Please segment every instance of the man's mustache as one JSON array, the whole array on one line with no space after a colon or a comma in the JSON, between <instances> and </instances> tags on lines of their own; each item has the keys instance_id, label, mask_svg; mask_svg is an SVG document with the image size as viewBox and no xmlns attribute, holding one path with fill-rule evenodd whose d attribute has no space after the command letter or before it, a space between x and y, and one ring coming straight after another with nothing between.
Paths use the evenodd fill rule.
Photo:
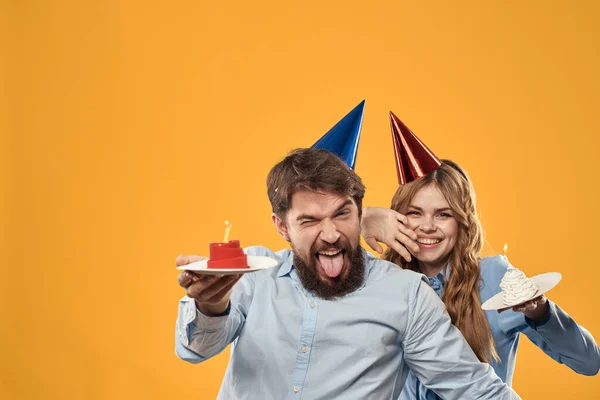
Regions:
<instances>
[{"instance_id":1,"label":"man's mustache","mask_svg":"<svg viewBox=\"0 0 600 400\"><path fill-rule=\"evenodd\" d=\"M317 253L322 251L335 250L347 250L349 246L349 243L344 243L343 241L339 240L333 244L323 243L314 246L311 250L311 252L313 255Z\"/></svg>"}]
</instances>

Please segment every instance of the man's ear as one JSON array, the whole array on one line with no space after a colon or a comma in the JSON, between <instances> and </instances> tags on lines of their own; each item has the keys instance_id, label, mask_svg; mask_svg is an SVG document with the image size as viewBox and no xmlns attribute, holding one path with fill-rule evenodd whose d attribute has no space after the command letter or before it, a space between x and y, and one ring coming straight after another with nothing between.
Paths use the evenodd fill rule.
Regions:
<instances>
[{"instance_id":1,"label":"man's ear","mask_svg":"<svg viewBox=\"0 0 600 400\"><path fill-rule=\"evenodd\" d=\"M272 213L272 219L275 226L278 232L285 240L289 242L290 241L288 231L284 221L279 218L275 213Z\"/></svg>"}]
</instances>

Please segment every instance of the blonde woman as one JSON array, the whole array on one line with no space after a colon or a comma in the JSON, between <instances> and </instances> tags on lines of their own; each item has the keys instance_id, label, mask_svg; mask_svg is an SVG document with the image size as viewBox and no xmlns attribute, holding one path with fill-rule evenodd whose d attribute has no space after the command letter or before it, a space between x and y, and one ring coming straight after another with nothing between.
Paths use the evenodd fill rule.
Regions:
<instances>
[{"instance_id":1,"label":"blonde woman","mask_svg":"<svg viewBox=\"0 0 600 400\"><path fill-rule=\"evenodd\" d=\"M453 323L462 333L479 360L490 363L501 379L511 387L519 341L521 332L550 357L583 375L596 375L600 367L600 352L591 334L578 324L557 305L543 296L505 312L483 311L480 304L500 292L499 284L508 266L508 260L502 256L479 258L483 243L482 229L476 213L474 189L466 173L457 164L444 159L438 168L420 178L399 186L392 200L391 209L365 208L362 223L362 232L368 244L376 251L381 252L382 248L376 242L382 242L389 246L382 258L393 262L402 267L422 273L429 277L431 286L444 302ZM438 399L437 395L421 384L410 372L400 399Z\"/></svg>"}]
</instances>

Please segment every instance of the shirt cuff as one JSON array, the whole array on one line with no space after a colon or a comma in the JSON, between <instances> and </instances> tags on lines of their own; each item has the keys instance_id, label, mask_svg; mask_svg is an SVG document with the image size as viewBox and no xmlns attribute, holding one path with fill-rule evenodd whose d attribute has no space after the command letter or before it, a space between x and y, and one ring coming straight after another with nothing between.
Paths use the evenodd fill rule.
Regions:
<instances>
[{"instance_id":1,"label":"shirt cuff","mask_svg":"<svg viewBox=\"0 0 600 400\"><path fill-rule=\"evenodd\" d=\"M231 308L231 302L229 302L227 307L225 311L222 313L217 315L211 316L210 317L206 316L208 318L213 318L218 317L227 316L230 314ZM196 307L196 314L199 315L203 315L200 310Z\"/></svg>"},{"instance_id":2,"label":"shirt cuff","mask_svg":"<svg viewBox=\"0 0 600 400\"><path fill-rule=\"evenodd\" d=\"M192 302L188 303L190 308L193 308L194 317L189 324L193 332L198 330L208 332L220 329L225 325L231 310L231 306L230 303L224 313L214 316L209 316L205 315L199 310L197 308L193 299Z\"/></svg>"},{"instance_id":3,"label":"shirt cuff","mask_svg":"<svg viewBox=\"0 0 600 400\"><path fill-rule=\"evenodd\" d=\"M177 331L181 342L186 348L190 344L191 340L196 332L212 332L223 328L226 324L231 307L229 305L225 312L218 316L207 316L201 313L196 307L194 300L186 296L181 300L178 324L177 325Z\"/></svg>"},{"instance_id":4,"label":"shirt cuff","mask_svg":"<svg viewBox=\"0 0 600 400\"><path fill-rule=\"evenodd\" d=\"M552 317L552 316L556 315L556 313L554 309L554 304L549 300L547 300L548 304L548 309L547 313L542 321L538 322L536 322L530 319L526 316L525 315L525 320L528 325L533 329L536 330L541 327L542 327L548 323Z\"/></svg>"}]
</instances>

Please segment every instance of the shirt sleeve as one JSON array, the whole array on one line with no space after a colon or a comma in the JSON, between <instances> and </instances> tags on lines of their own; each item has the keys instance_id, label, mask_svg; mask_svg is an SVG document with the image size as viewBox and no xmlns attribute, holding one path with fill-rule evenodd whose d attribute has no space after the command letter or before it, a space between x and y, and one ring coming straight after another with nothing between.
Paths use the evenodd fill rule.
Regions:
<instances>
[{"instance_id":1,"label":"shirt sleeve","mask_svg":"<svg viewBox=\"0 0 600 400\"><path fill-rule=\"evenodd\" d=\"M404 342L405 360L419 381L445 399L520 399L520 397L499 378L489 364L481 363L477 358L458 329L451 324L450 318L442 302L435 293L422 279L409 302L409 320Z\"/></svg>"},{"instance_id":2,"label":"shirt sleeve","mask_svg":"<svg viewBox=\"0 0 600 400\"><path fill-rule=\"evenodd\" d=\"M178 316L176 324L175 345L175 352L180 359L192 363L200 363L220 353L233 341L237 338L243 328L247 313L252 301L255 285L255 273L245 274L234 286L230 300L229 313L221 316L205 316L196 307L194 300L186 296L180 300Z\"/></svg>"},{"instance_id":3,"label":"shirt sleeve","mask_svg":"<svg viewBox=\"0 0 600 400\"><path fill-rule=\"evenodd\" d=\"M525 317L523 313L507 310L498 315L499 328L508 336L514 335L520 332L524 334L538 347L554 360L567 366L577 373L585 375L596 375L600 368L600 351L593 337L587 330L576 323L569 315L553 302L548 299L549 313L544 321L537 323ZM493 257L486 260L486 282L490 296L501 291L499 285L506 270L506 260L502 257Z\"/></svg>"},{"instance_id":4,"label":"shirt sleeve","mask_svg":"<svg viewBox=\"0 0 600 400\"><path fill-rule=\"evenodd\" d=\"M574 371L580 374L592 376L597 374L600 368L600 351L592 335L584 328L579 325L564 311L549 299L549 314L547 320L541 323L537 323L525 317L527 328L522 331L534 344L556 361L566 365Z\"/></svg>"}]
</instances>

